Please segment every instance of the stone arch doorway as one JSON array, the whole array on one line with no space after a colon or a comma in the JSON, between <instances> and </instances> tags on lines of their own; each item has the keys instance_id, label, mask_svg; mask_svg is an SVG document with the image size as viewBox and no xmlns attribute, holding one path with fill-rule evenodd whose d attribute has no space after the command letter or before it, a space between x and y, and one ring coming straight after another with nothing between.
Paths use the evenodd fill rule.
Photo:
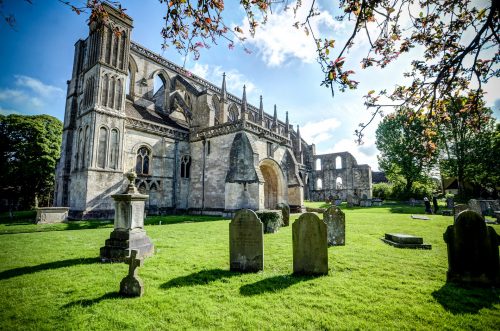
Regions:
<instances>
[{"instance_id":1,"label":"stone arch doorway","mask_svg":"<svg viewBox=\"0 0 500 331\"><path fill-rule=\"evenodd\" d=\"M263 207L266 209L275 209L277 204L281 202L286 202L287 200L285 196L284 179L282 171L278 164L274 161L270 159L266 159L261 162L260 166L260 170L263 176L264 181L263 186Z\"/></svg>"}]
</instances>

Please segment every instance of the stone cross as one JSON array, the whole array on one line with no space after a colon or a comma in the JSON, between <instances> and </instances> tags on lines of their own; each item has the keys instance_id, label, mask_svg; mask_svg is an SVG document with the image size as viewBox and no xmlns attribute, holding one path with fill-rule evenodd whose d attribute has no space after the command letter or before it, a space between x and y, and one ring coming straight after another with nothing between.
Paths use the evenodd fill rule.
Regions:
<instances>
[{"instance_id":1,"label":"stone cross","mask_svg":"<svg viewBox=\"0 0 500 331\"><path fill-rule=\"evenodd\" d=\"M124 296L134 297L138 296L142 296L144 292L144 286L142 280L138 276L138 267L143 266L143 259L137 258L138 250L131 250L131 254L130 257L126 258L125 261L129 266L128 275L121 281L120 286L120 294Z\"/></svg>"}]
</instances>

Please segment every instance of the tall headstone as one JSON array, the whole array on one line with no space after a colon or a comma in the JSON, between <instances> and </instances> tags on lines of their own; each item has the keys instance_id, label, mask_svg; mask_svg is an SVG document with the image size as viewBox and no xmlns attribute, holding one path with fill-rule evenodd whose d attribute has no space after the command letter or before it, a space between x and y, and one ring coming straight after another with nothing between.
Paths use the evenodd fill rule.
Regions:
<instances>
[{"instance_id":1,"label":"tall headstone","mask_svg":"<svg viewBox=\"0 0 500 331\"><path fill-rule=\"evenodd\" d=\"M448 254L448 262L449 266L447 274L447 280L452 282L465 283L477 283L491 285L496 285L500 284L500 265L499 250L500 238L492 227L486 225L482 216L471 210L467 210L460 213L454 224L449 226L443 236L444 240L447 244Z\"/></svg>"},{"instance_id":2,"label":"tall headstone","mask_svg":"<svg viewBox=\"0 0 500 331\"><path fill-rule=\"evenodd\" d=\"M328 273L328 257L327 234L327 226L316 214L307 212L301 215L292 225L293 255L293 270L295 274L317 275Z\"/></svg>"},{"instance_id":3,"label":"tall headstone","mask_svg":"<svg viewBox=\"0 0 500 331\"><path fill-rule=\"evenodd\" d=\"M341 246L345 245L345 214L337 206L332 206L325 211L323 215L323 220L327 226L327 238L328 246Z\"/></svg>"},{"instance_id":4,"label":"tall headstone","mask_svg":"<svg viewBox=\"0 0 500 331\"><path fill-rule=\"evenodd\" d=\"M148 195L139 194L134 184L136 174L132 172L127 174L129 185L124 193L111 196L115 202L115 207L114 230L110 233L110 238L106 240L105 246L100 248L100 256L103 261L124 261L125 258L131 255L131 250L136 250L138 259L153 255L154 251L154 246L144 230L144 213L145 201L148 197Z\"/></svg>"},{"instance_id":5,"label":"tall headstone","mask_svg":"<svg viewBox=\"0 0 500 331\"><path fill-rule=\"evenodd\" d=\"M289 226L290 212L290 208L288 204L284 203L278 203L276 208L281 210L282 212L283 227Z\"/></svg>"},{"instance_id":6,"label":"tall headstone","mask_svg":"<svg viewBox=\"0 0 500 331\"><path fill-rule=\"evenodd\" d=\"M445 208L449 209L453 209L454 207L454 199L452 197L448 197L447 199L446 197L446 203L447 207Z\"/></svg>"},{"instance_id":7,"label":"tall headstone","mask_svg":"<svg viewBox=\"0 0 500 331\"><path fill-rule=\"evenodd\" d=\"M482 216L483 215L481 206L479 201L475 199L470 199L468 203L469 209L470 209L475 212Z\"/></svg>"},{"instance_id":8,"label":"tall headstone","mask_svg":"<svg viewBox=\"0 0 500 331\"><path fill-rule=\"evenodd\" d=\"M131 251L131 256L125 259L125 261L129 266L129 272L127 276L121 281L120 285L120 289L119 293L124 296L133 297L139 297L143 295L144 291L144 286L142 280L138 276L138 267L143 266L143 259L137 257L137 253L136 249Z\"/></svg>"},{"instance_id":9,"label":"tall headstone","mask_svg":"<svg viewBox=\"0 0 500 331\"><path fill-rule=\"evenodd\" d=\"M230 270L242 272L255 272L263 270L264 262L263 235L263 224L253 210L243 209L236 212L234 217L229 226L230 256Z\"/></svg>"},{"instance_id":10,"label":"tall headstone","mask_svg":"<svg viewBox=\"0 0 500 331\"><path fill-rule=\"evenodd\" d=\"M462 204L457 204L459 205L455 205L453 209L454 216L454 220L455 222L458 216L461 212L466 210L469 209L468 205Z\"/></svg>"}]
</instances>

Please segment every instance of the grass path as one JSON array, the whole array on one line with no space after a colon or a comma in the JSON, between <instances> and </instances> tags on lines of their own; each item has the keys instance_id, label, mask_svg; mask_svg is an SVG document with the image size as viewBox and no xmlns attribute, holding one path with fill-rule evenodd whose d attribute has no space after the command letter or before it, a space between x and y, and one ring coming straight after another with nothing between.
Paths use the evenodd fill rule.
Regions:
<instances>
[{"instance_id":1,"label":"grass path","mask_svg":"<svg viewBox=\"0 0 500 331\"><path fill-rule=\"evenodd\" d=\"M145 294L142 298L124 299L117 296L120 280L127 274L126 264L101 264L97 258L99 250L110 233L111 228L7 234L0 237L0 329L8 330L45 329L117 330L200 329L368 329L372 330L387 329L462 329L497 330L500 320L500 291L489 288L459 288L446 283L447 253L442 235L452 217L432 216L430 221L412 220L405 210L390 207L346 210L346 246L329 248L329 275L321 277L292 277L291 227L283 228L276 234L266 234L264 238L264 271L256 274L229 273L228 221L206 218L201 222L175 223L163 217L162 225L151 225L145 228L156 246L156 255L146 260L139 273L145 284ZM433 245L432 250L397 249L382 243L380 239L387 232L400 232L424 236L424 241ZM158 224L159 217L148 222ZM500 226L494 228L500 234Z\"/></svg>"}]
</instances>

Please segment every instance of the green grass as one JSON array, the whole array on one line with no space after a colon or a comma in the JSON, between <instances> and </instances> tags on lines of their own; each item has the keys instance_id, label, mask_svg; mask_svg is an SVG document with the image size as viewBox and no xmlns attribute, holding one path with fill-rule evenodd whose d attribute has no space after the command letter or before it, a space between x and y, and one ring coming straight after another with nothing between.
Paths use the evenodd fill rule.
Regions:
<instances>
[{"instance_id":1,"label":"green grass","mask_svg":"<svg viewBox=\"0 0 500 331\"><path fill-rule=\"evenodd\" d=\"M139 273L145 284L145 296L129 300L118 296L119 283L128 271L125 263L103 264L97 259L100 248L109 236L110 228L94 228L77 231L51 231L0 235L0 329L11 330L95 329L100 330L217 329L366 329L370 330L389 329L462 329L497 330L500 319L500 291L496 289L460 287L446 283L447 252L442 236L453 217L431 216L431 221L413 220L408 213L394 212L394 208L405 208L391 205L377 208L346 208L346 246L329 248L329 275L320 277L297 277L292 275L292 244L291 227L283 228L277 233L264 235L265 271L254 274L229 273L228 221L210 217L176 216L147 218L147 224L163 224L145 226L156 247L156 254L146 260ZM400 232L423 236L425 241L433 245L432 250L399 249L385 244L379 239L387 232ZM500 226L495 225L496 232L500 233Z\"/></svg>"}]
</instances>

